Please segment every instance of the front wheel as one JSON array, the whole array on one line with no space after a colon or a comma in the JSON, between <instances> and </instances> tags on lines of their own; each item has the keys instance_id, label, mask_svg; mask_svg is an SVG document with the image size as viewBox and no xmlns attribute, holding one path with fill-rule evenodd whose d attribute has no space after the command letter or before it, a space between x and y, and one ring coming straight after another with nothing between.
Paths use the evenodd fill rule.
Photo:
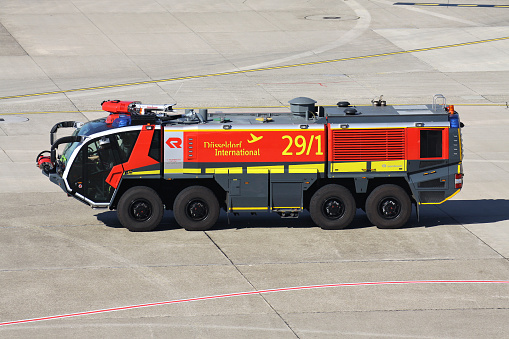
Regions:
<instances>
[{"instance_id":1,"label":"front wheel","mask_svg":"<svg viewBox=\"0 0 509 339\"><path fill-rule=\"evenodd\" d=\"M211 190L202 186L191 186L181 191L177 196L175 200L173 209L175 219L179 225L189 231L204 231L210 229L217 222L219 215L219 204L217 198Z\"/></svg>"},{"instance_id":2,"label":"front wheel","mask_svg":"<svg viewBox=\"0 0 509 339\"><path fill-rule=\"evenodd\" d=\"M377 227L383 229L394 229L399 228L405 225L409 219L412 208L410 198L404 189L396 185L387 184L378 187L369 195L366 201L366 213L369 220Z\"/></svg>"},{"instance_id":3,"label":"front wheel","mask_svg":"<svg viewBox=\"0 0 509 339\"><path fill-rule=\"evenodd\" d=\"M355 215L356 209L355 200L350 191L345 187L335 184L331 184L324 186L314 193L310 201L309 211L313 222L323 229L333 230L336 229L342 229L348 226L352 221Z\"/></svg>"},{"instance_id":4,"label":"front wheel","mask_svg":"<svg viewBox=\"0 0 509 339\"><path fill-rule=\"evenodd\" d=\"M162 202L158 194L152 188L141 186L136 187L132 187L125 192L120 199L117 208L117 212L118 218L122 225L130 231L139 232L151 231L157 227L161 221L163 216L164 210Z\"/></svg>"}]
</instances>

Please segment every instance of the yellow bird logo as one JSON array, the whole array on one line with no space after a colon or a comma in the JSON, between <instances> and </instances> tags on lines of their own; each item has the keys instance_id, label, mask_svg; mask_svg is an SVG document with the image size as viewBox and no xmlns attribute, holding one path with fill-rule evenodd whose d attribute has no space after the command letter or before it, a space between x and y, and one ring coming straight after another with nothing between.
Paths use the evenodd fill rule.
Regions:
<instances>
[{"instance_id":1,"label":"yellow bird logo","mask_svg":"<svg viewBox=\"0 0 509 339\"><path fill-rule=\"evenodd\" d=\"M248 143L253 143L258 141L262 139L264 137L262 136L258 137L251 133L250 132L250 137L251 135L252 140L248 140Z\"/></svg>"}]
</instances>

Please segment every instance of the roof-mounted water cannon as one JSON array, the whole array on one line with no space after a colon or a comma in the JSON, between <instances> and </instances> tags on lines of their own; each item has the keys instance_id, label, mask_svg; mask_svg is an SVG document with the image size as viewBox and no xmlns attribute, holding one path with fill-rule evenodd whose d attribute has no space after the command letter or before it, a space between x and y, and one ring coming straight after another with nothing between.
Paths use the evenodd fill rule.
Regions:
<instances>
[{"instance_id":1,"label":"roof-mounted water cannon","mask_svg":"<svg viewBox=\"0 0 509 339\"><path fill-rule=\"evenodd\" d=\"M106 123L112 127L121 127L128 126L132 124L138 124L155 123L156 118L162 118L167 117L167 113L174 113L173 108L174 104L143 104L139 101L106 100L101 103L102 109L111 113L106 120Z\"/></svg>"},{"instance_id":2,"label":"roof-mounted water cannon","mask_svg":"<svg viewBox=\"0 0 509 339\"><path fill-rule=\"evenodd\" d=\"M130 101L110 100L106 100L101 103L102 109L113 114L132 114L134 111L134 106L137 104L141 104L141 102L137 101Z\"/></svg>"},{"instance_id":3,"label":"roof-mounted water cannon","mask_svg":"<svg viewBox=\"0 0 509 339\"><path fill-rule=\"evenodd\" d=\"M173 107L176 104L143 104L139 101L129 101L111 100L103 101L101 105L103 110L109 112L113 114L128 114L135 115L154 114L158 114L170 112L173 112Z\"/></svg>"},{"instance_id":4,"label":"roof-mounted water cannon","mask_svg":"<svg viewBox=\"0 0 509 339\"><path fill-rule=\"evenodd\" d=\"M176 104L143 104L140 102L133 102L130 106L131 114L137 114L141 115L150 114L154 114L158 115L160 114L164 115L169 112L173 112L173 106Z\"/></svg>"}]
</instances>

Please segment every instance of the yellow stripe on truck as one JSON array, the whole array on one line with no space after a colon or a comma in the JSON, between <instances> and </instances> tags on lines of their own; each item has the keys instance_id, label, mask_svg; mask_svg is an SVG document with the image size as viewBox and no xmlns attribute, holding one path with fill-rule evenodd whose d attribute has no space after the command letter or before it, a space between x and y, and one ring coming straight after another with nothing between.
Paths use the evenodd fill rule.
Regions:
<instances>
[{"instance_id":1,"label":"yellow stripe on truck","mask_svg":"<svg viewBox=\"0 0 509 339\"><path fill-rule=\"evenodd\" d=\"M166 174L201 174L201 169L199 168L184 168L182 169L165 169L164 172Z\"/></svg>"},{"instance_id":2,"label":"yellow stripe on truck","mask_svg":"<svg viewBox=\"0 0 509 339\"><path fill-rule=\"evenodd\" d=\"M242 211L259 210L268 210L268 207L231 207L230 210L237 211Z\"/></svg>"},{"instance_id":3,"label":"yellow stripe on truck","mask_svg":"<svg viewBox=\"0 0 509 339\"><path fill-rule=\"evenodd\" d=\"M365 172L367 169L367 162L343 162L339 163L333 163L331 164L331 168L332 172Z\"/></svg>"},{"instance_id":4,"label":"yellow stripe on truck","mask_svg":"<svg viewBox=\"0 0 509 339\"><path fill-rule=\"evenodd\" d=\"M321 164L307 164L289 165L289 169L288 172L291 173L309 173L324 172L325 168L325 166L322 162Z\"/></svg>"},{"instance_id":5,"label":"yellow stripe on truck","mask_svg":"<svg viewBox=\"0 0 509 339\"><path fill-rule=\"evenodd\" d=\"M406 160L395 160L391 161L372 161L371 164L371 170L374 171L380 172L389 171L406 171L407 164Z\"/></svg>"},{"instance_id":6,"label":"yellow stripe on truck","mask_svg":"<svg viewBox=\"0 0 509 339\"><path fill-rule=\"evenodd\" d=\"M280 174L284 173L284 166L282 165L280 166L259 166L247 167L247 173L250 174L264 174L271 173Z\"/></svg>"}]
</instances>

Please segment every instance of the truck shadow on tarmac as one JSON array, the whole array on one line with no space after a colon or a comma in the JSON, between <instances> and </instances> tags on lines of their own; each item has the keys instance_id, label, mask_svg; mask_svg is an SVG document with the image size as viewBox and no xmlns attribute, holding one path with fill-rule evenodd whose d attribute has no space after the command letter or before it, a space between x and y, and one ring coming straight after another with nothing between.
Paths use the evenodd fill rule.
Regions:
<instances>
[{"instance_id":1,"label":"truck shadow on tarmac","mask_svg":"<svg viewBox=\"0 0 509 339\"><path fill-rule=\"evenodd\" d=\"M415 207L406 228L431 227L446 225L486 224L509 220L509 200L503 199L484 199L480 200L452 200L439 205L423 205L420 209L420 218L418 222ZM298 219L280 218L276 213L261 213L257 215L252 215L248 213L242 213L238 215L228 215L222 210L217 224L209 231L230 229L283 227L292 228L307 228L316 227L307 211L302 212ZM97 219L106 226L114 228L122 228L115 211L106 211L96 215ZM153 231L167 231L182 228L174 221L172 211L166 211L161 224ZM362 210L358 208L356 216L348 229L358 229L370 227L374 227Z\"/></svg>"}]
</instances>

